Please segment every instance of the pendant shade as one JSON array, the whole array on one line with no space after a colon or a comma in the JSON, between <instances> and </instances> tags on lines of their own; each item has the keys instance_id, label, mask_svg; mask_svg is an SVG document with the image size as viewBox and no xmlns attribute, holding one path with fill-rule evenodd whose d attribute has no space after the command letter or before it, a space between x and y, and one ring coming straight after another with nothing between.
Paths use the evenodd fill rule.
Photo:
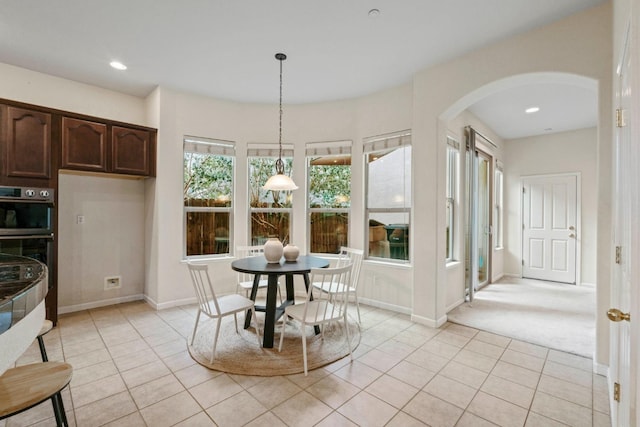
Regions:
<instances>
[{"instance_id":1,"label":"pendant shade","mask_svg":"<svg viewBox=\"0 0 640 427\"><path fill-rule=\"evenodd\" d=\"M263 188L267 190L280 191L288 191L295 190L299 188L290 177L284 174L277 173L269 178L263 187Z\"/></svg>"}]
</instances>

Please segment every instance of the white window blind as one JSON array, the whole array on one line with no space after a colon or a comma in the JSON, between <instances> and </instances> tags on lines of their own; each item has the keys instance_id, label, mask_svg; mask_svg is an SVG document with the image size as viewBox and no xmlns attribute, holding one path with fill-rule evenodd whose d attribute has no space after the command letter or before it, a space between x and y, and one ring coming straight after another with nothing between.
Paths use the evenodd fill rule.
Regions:
<instances>
[{"instance_id":1,"label":"white window blind","mask_svg":"<svg viewBox=\"0 0 640 427\"><path fill-rule=\"evenodd\" d=\"M279 157L279 148L278 144L249 143L247 149L247 155L250 157ZM282 144L282 157L293 157L294 152L293 148L294 148L293 144Z\"/></svg>"},{"instance_id":2,"label":"white window blind","mask_svg":"<svg viewBox=\"0 0 640 427\"><path fill-rule=\"evenodd\" d=\"M366 138L364 139L364 153L368 153L406 146L411 146L411 134L409 130L397 133Z\"/></svg>"},{"instance_id":3,"label":"white window blind","mask_svg":"<svg viewBox=\"0 0 640 427\"><path fill-rule=\"evenodd\" d=\"M198 137L184 136L184 152L207 154L234 156L235 154L235 146L233 142L229 141L219 140Z\"/></svg>"},{"instance_id":4,"label":"white window blind","mask_svg":"<svg viewBox=\"0 0 640 427\"><path fill-rule=\"evenodd\" d=\"M323 156L340 155L351 154L352 141L333 141L331 142L312 142L306 144L306 156L309 157Z\"/></svg>"}]
</instances>

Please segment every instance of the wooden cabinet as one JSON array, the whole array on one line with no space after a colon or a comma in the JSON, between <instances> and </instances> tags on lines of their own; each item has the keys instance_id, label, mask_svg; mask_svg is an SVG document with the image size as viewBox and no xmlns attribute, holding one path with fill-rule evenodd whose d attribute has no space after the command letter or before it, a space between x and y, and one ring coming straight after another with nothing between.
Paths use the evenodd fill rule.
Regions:
<instances>
[{"instance_id":1,"label":"wooden cabinet","mask_svg":"<svg viewBox=\"0 0 640 427\"><path fill-rule=\"evenodd\" d=\"M68 117L62 117L62 153L61 168L65 169L108 173L143 176L155 176L155 131L144 129Z\"/></svg>"},{"instance_id":2,"label":"wooden cabinet","mask_svg":"<svg viewBox=\"0 0 640 427\"><path fill-rule=\"evenodd\" d=\"M106 124L71 118L64 117L62 123L62 155L61 168L84 170L98 172L107 172L107 126Z\"/></svg>"},{"instance_id":3,"label":"wooden cabinet","mask_svg":"<svg viewBox=\"0 0 640 427\"><path fill-rule=\"evenodd\" d=\"M3 114L3 124L5 128L4 137L4 148L3 177L11 178L51 180L52 162L52 150L51 146L52 136L52 115L48 113L11 106L2 106Z\"/></svg>"},{"instance_id":4,"label":"wooden cabinet","mask_svg":"<svg viewBox=\"0 0 640 427\"><path fill-rule=\"evenodd\" d=\"M147 176L152 175L151 165L152 155L153 136L150 131L127 128L119 126L113 126L111 132L112 172L116 173Z\"/></svg>"}]
</instances>

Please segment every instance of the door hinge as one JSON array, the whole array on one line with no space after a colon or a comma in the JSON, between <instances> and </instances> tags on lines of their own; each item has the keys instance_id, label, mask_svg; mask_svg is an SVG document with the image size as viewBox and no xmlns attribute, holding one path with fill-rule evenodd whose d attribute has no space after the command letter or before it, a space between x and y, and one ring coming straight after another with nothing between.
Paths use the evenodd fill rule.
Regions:
<instances>
[{"instance_id":1,"label":"door hinge","mask_svg":"<svg viewBox=\"0 0 640 427\"><path fill-rule=\"evenodd\" d=\"M615 251L615 263L617 264L621 264L622 252L622 247L620 246L616 246Z\"/></svg>"},{"instance_id":2,"label":"door hinge","mask_svg":"<svg viewBox=\"0 0 640 427\"><path fill-rule=\"evenodd\" d=\"M616 109L616 125L619 129L626 126L625 118L624 109L620 108Z\"/></svg>"},{"instance_id":3,"label":"door hinge","mask_svg":"<svg viewBox=\"0 0 640 427\"><path fill-rule=\"evenodd\" d=\"M525 264L525 262L523 258L521 262L522 264L523 267Z\"/></svg>"},{"instance_id":4,"label":"door hinge","mask_svg":"<svg viewBox=\"0 0 640 427\"><path fill-rule=\"evenodd\" d=\"M525 188L524 186L522 189L523 194L525 194L526 193Z\"/></svg>"},{"instance_id":5,"label":"door hinge","mask_svg":"<svg viewBox=\"0 0 640 427\"><path fill-rule=\"evenodd\" d=\"M613 392L613 399L618 402L620 402L620 384L616 382L614 383Z\"/></svg>"}]
</instances>

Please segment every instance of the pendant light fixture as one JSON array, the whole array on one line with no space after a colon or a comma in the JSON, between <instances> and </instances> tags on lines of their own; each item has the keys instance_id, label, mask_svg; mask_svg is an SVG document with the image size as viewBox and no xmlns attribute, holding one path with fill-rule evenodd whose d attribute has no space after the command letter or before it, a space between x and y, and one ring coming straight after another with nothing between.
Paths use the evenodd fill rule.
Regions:
<instances>
[{"instance_id":1,"label":"pendant light fixture","mask_svg":"<svg viewBox=\"0 0 640 427\"><path fill-rule=\"evenodd\" d=\"M283 113L282 104L282 62L288 57L282 53L278 53L274 56L280 63L280 87L279 110L279 155L275 164L277 173L269 178L263 187L265 190L280 191L289 191L298 189L298 187L291 178L284 173L284 163L282 159L282 117Z\"/></svg>"}]
</instances>

